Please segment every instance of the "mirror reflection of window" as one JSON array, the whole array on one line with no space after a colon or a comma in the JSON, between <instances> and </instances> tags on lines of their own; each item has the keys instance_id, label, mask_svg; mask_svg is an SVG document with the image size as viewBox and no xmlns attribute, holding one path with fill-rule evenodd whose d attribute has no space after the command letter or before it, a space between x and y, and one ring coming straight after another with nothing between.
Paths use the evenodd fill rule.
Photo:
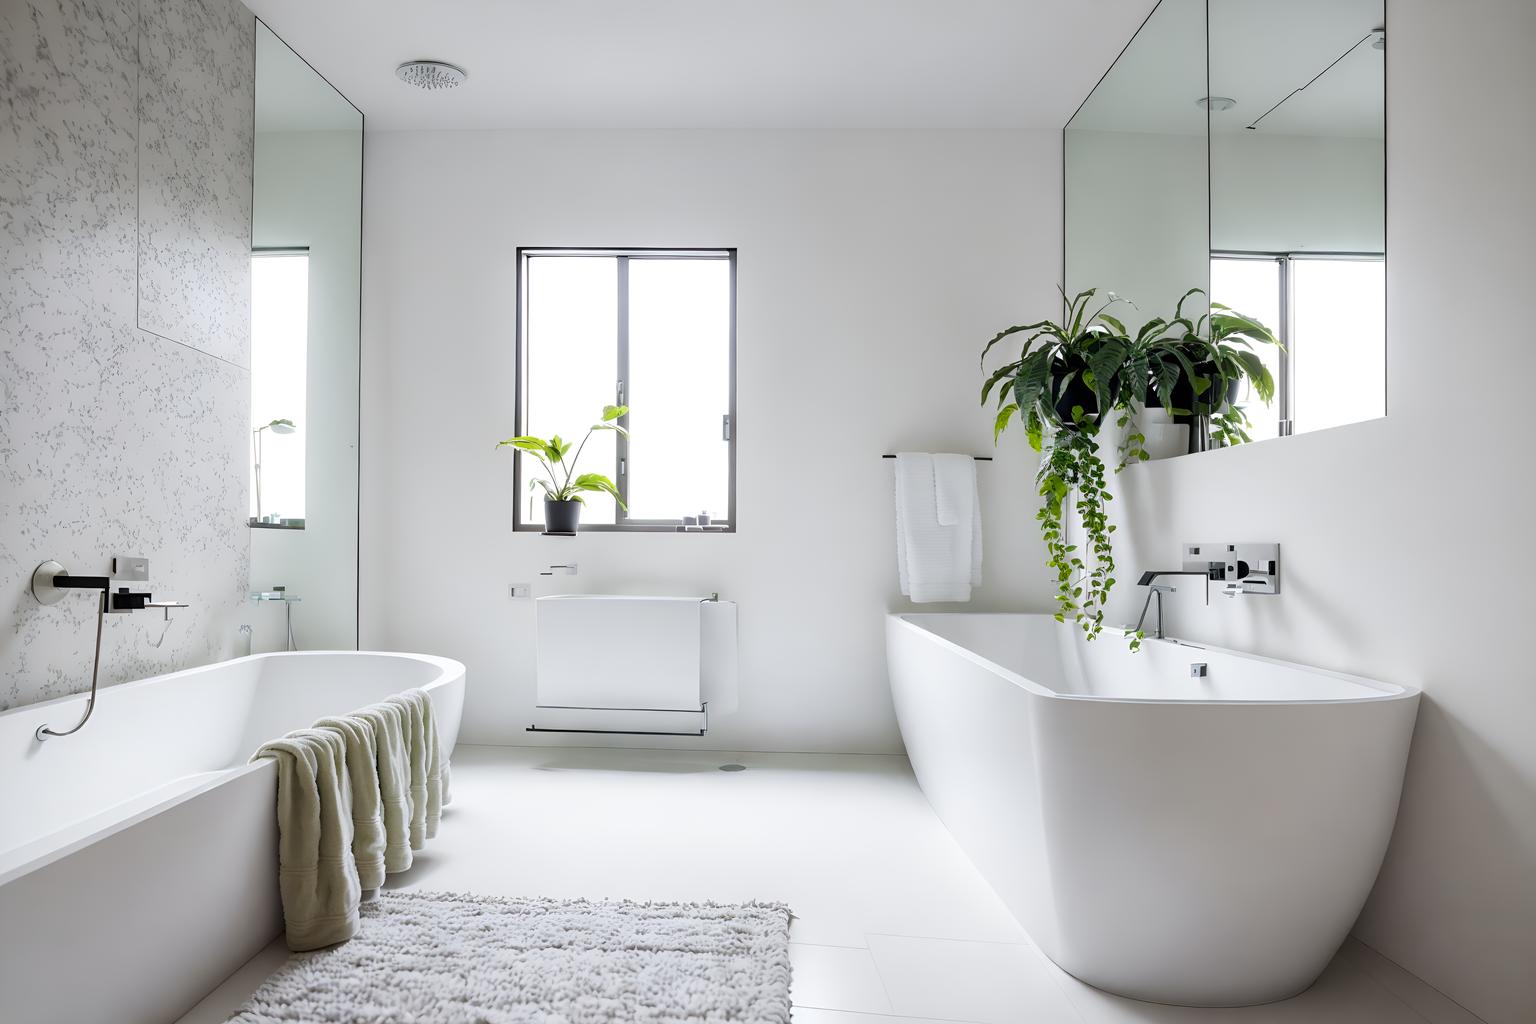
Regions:
<instances>
[{"instance_id":1,"label":"mirror reflection of window","mask_svg":"<svg viewBox=\"0 0 1536 1024\"><path fill-rule=\"evenodd\" d=\"M1210 271L1211 301L1226 306L1271 328L1278 338L1283 328L1281 313L1281 262L1273 257L1212 257ZM1266 406L1246 380L1237 400L1253 423L1249 432L1255 441L1280 436L1285 394L1282 353L1273 346L1261 345L1254 347L1277 382L1277 394L1274 402Z\"/></svg>"},{"instance_id":2,"label":"mirror reflection of window","mask_svg":"<svg viewBox=\"0 0 1536 1024\"><path fill-rule=\"evenodd\" d=\"M1385 415L1385 264L1381 258L1324 258L1299 256L1292 259L1292 287L1291 348L1294 417L1298 430L1323 429Z\"/></svg>"},{"instance_id":3,"label":"mirror reflection of window","mask_svg":"<svg viewBox=\"0 0 1536 1024\"><path fill-rule=\"evenodd\" d=\"M252 325L251 410L252 422L251 517L301 519L305 518L305 434L309 301L309 254L303 251L256 252L252 259Z\"/></svg>"},{"instance_id":4,"label":"mirror reflection of window","mask_svg":"<svg viewBox=\"0 0 1536 1024\"><path fill-rule=\"evenodd\" d=\"M1258 350L1279 383L1276 401L1268 407L1247 390L1238 399L1252 421L1254 440L1343 425L1385 415L1385 264L1380 254L1235 253L1214 255L1211 261L1211 299L1270 326L1284 346L1283 352L1263 345Z\"/></svg>"}]
</instances>

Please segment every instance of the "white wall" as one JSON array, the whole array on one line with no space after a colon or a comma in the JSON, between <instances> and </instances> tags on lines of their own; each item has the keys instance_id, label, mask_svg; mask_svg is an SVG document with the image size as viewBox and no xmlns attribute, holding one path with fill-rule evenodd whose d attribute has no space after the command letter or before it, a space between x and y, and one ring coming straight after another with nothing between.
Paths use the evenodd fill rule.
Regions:
<instances>
[{"instance_id":1,"label":"white wall","mask_svg":"<svg viewBox=\"0 0 1536 1024\"><path fill-rule=\"evenodd\" d=\"M1536 483L1522 383L1536 378L1536 350L1520 317L1506 315L1509 296L1527 296L1536 277L1536 139L1530 109L1536 94L1536 7L1527 0L1479 0L1451 5L1425 0L1394 0L1389 9L1388 415L1385 419L1135 468L1123 477L1123 563L1138 569L1171 566L1182 540L1274 540L1283 544L1285 593L1276 598L1214 599L1207 609L1185 587L1169 604L1174 634L1424 687L1424 694L1396 834L1378 885L1357 930L1360 938L1496 1024L1536 1021L1536 679L1530 635L1536 612L1531 532ZM1134 587L1119 594L1121 618L1133 614Z\"/></svg>"},{"instance_id":2,"label":"white wall","mask_svg":"<svg viewBox=\"0 0 1536 1024\"><path fill-rule=\"evenodd\" d=\"M305 453L305 530L251 529L251 581L253 589L268 590L280 584L303 600L293 608L294 632L299 649L351 649L357 646L356 561L357 554L360 181L362 170L361 125L357 131L260 132L257 136L255 169L254 244L259 247L308 246L310 250L306 409L300 422ZM286 647L283 605L263 602L247 610L253 629L253 650L280 650ZM275 446L267 437L268 460Z\"/></svg>"},{"instance_id":3,"label":"white wall","mask_svg":"<svg viewBox=\"0 0 1536 1024\"><path fill-rule=\"evenodd\" d=\"M442 653L468 663L465 742L523 743L534 696L533 605L507 597L508 582L534 581L536 591L709 592L740 602L743 689L739 713L718 722L704 744L719 749L899 751L884 669L883 614L900 603L895 576L890 452L905 449L990 453L990 417L977 406L979 346L1000 326L1051 313L1059 258L1059 142L1056 134L616 134L370 133L366 162L362 644ZM513 432L514 253L518 245L738 246L738 534L591 534L568 540L513 533L511 461L492 444ZM981 466L988 581L973 604L980 608L1047 607L1049 595L1033 523L1019 524L1035 465L1021 434L1005 438L997 462ZM541 581L537 570L574 559L581 575Z\"/></svg>"}]
</instances>

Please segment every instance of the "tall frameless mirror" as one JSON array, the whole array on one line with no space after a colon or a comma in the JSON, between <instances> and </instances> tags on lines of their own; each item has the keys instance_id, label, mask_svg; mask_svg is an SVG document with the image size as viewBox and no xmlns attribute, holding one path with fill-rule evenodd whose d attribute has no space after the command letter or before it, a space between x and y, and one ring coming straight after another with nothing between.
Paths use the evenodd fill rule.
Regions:
<instances>
[{"instance_id":1,"label":"tall frameless mirror","mask_svg":"<svg viewBox=\"0 0 1536 1024\"><path fill-rule=\"evenodd\" d=\"M1245 312L1272 327L1285 348L1262 350L1279 384L1276 400L1268 406L1243 395L1255 439L1336 426L1385 415L1385 38L1383 0L1210 0L1209 17L1211 108L1211 300Z\"/></svg>"},{"instance_id":2,"label":"tall frameless mirror","mask_svg":"<svg viewBox=\"0 0 1536 1024\"><path fill-rule=\"evenodd\" d=\"M1196 102L1206 94L1206 0L1163 0L1065 127L1065 287L1071 295L1092 287L1135 304L1120 311L1127 324L1170 313L1180 296L1193 287L1205 288L1207 277L1208 204L1206 114Z\"/></svg>"},{"instance_id":3,"label":"tall frameless mirror","mask_svg":"<svg viewBox=\"0 0 1536 1024\"><path fill-rule=\"evenodd\" d=\"M255 139L251 270L252 308L250 501L253 650L348 649L357 647L358 451L362 147L363 115L260 21L256 40Z\"/></svg>"},{"instance_id":4,"label":"tall frameless mirror","mask_svg":"<svg viewBox=\"0 0 1536 1024\"><path fill-rule=\"evenodd\" d=\"M1247 413L1253 440L1346 424L1385 415L1385 14L1382 0L1162 0L1064 130L1065 209L1064 274L1069 293L1095 287L1135 304L1122 310L1128 324L1168 315L1188 288L1202 287L1213 302L1236 309L1270 327L1283 347L1257 347L1278 383L1273 401L1265 404L1245 384L1234 401Z\"/></svg>"}]
</instances>

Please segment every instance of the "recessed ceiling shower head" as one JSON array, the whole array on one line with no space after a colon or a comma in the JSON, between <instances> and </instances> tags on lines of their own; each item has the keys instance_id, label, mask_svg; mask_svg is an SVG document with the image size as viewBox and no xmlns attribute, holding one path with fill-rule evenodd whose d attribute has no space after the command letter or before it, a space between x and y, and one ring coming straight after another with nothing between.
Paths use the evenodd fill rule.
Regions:
<instances>
[{"instance_id":1,"label":"recessed ceiling shower head","mask_svg":"<svg viewBox=\"0 0 1536 1024\"><path fill-rule=\"evenodd\" d=\"M462 68L449 63L433 60L412 60L400 64L396 70L397 77L408 84L427 90L451 89L461 84L467 79L467 72Z\"/></svg>"},{"instance_id":2,"label":"recessed ceiling shower head","mask_svg":"<svg viewBox=\"0 0 1536 1024\"><path fill-rule=\"evenodd\" d=\"M1196 99L1196 105L1201 109L1217 112L1229 111L1236 106L1237 101L1231 97L1219 96L1205 96Z\"/></svg>"}]
</instances>

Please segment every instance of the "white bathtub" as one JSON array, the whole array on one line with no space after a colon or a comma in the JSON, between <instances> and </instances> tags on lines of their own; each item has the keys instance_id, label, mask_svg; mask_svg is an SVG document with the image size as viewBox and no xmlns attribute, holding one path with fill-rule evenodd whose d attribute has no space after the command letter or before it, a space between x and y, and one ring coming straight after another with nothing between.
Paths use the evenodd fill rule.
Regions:
<instances>
[{"instance_id":1,"label":"white bathtub","mask_svg":"<svg viewBox=\"0 0 1536 1024\"><path fill-rule=\"evenodd\" d=\"M461 716L465 670L458 661L418 655L345 652L303 652L258 655L103 689L90 722L77 734L40 743L33 736L38 725L72 726L84 708L84 694L0 712L0 1021L18 1024L165 1024L181 1015L282 930L276 877L275 768L272 762L246 763L263 741L414 686L431 693L444 749L453 750Z\"/></svg>"},{"instance_id":2,"label":"white bathtub","mask_svg":"<svg viewBox=\"0 0 1536 1024\"><path fill-rule=\"evenodd\" d=\"M888 617L888 664L901 731L919 783L942 820L1040 948L1066 971L1094 986L1134 998L1185 1005L1244 1005L1284 999L1310 986L1343 942L1371 889L1392 832L1418 700L1417 690L1216 649L1149 640L1137 655L1114 633L1087 644L1047 615L911 614ZM1205 678L1190 676L1197 664L1208 666Z\"/></svg>"}]
</instances>

